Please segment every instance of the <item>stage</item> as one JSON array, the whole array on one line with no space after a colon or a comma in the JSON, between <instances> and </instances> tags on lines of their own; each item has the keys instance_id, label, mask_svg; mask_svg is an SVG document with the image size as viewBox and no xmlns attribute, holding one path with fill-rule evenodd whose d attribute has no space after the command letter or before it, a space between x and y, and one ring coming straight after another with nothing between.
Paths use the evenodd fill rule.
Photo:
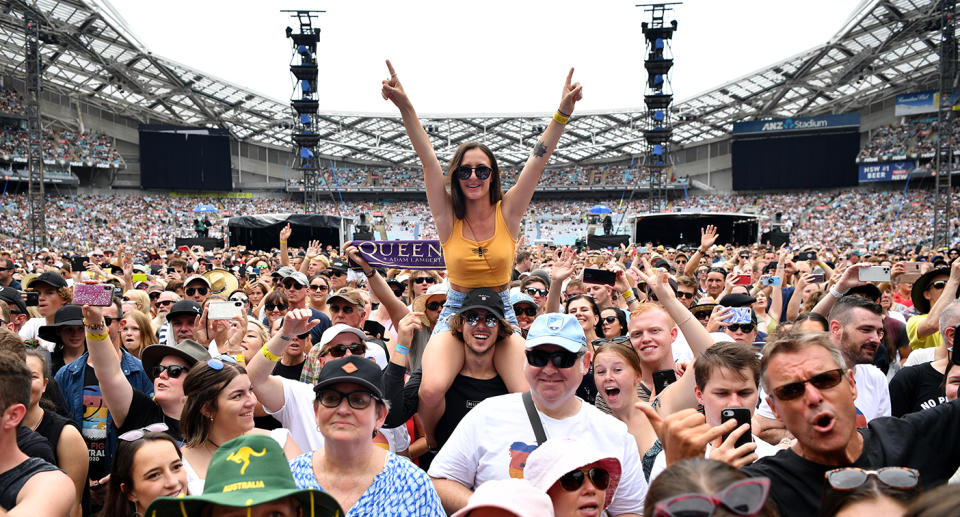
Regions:
<instances>
[{"instance_id":1,"label":"stage","mask_svg":"<svg viewBox=\"0 0 960 517\"><path fill-rule=\"evenodd\" d=\"M764 217L753 214L708 212L676 212L674 213L641 214L627 217L631 233L631 242L641 245L648 243L655 245L676 246L681 244L695 247L700 244L701 228L711 225L717 227L717 243L744 246L757 243L759 236L759 222Z\"/></svg>"}]
</instances>

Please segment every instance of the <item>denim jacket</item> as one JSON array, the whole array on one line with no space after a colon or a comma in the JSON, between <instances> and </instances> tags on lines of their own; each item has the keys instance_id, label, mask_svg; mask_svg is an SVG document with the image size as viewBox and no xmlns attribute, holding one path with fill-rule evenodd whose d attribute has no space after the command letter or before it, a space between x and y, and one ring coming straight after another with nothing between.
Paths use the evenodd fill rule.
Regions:
<instances>
[{"instance_id":1,"label":"denim jacket","mask_svg":"<svg viewBox=\"0 0 960 517\"><path fill-rule=\"evenodd\" d=\"M60 369L55 378L60 387L75 422L81 429L84 411L83 402L83 391L85 371L89 354L85 352L82 356ZM153 393L153 384L144 371L141 361L121 347L122 354L121 361L121 370L132 387L152 397ZM108 413L105 466L109 469L116 446L117 436L117 430L112 418Z\"/></svg>"}]
</instances>

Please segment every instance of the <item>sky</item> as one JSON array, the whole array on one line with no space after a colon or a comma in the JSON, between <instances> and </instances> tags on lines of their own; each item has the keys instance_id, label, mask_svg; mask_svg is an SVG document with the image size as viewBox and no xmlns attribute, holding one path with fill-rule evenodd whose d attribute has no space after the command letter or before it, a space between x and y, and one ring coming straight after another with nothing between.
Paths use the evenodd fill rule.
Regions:
<instances>
[{"instance_id":1,"label":"sky","mask_svg":"<svg viewBox=\"0 0 960 517\"><path fill-rule=\"evenodd\" d=\"M558 105L564 79L570 67L575 67L574 79L583 85L583 99L576 107L584 112L641 108L646 76L643 66L644 42L640 24L650 16L633 2L621 0L486 0L479 2L420 0L407 1L345 0L283 2L238 0L167 0L161 3L138 0L111 0L111 4L139 40L153 53L278 100L290 99L293 85L289 69L293 44L284 35L285 26L299 27L281 9L324 9L315 23L322 29L318 49L320 110L325 111L395 114L395 108L380 96L380 81L390 76L383 61L389 58L419 114L511 113L551 113ZM666 17L679 22L672 48L675 59L672 82L676 100L684 100L828 41L844 24L861 0L686 0Z\"/></svg>"}]
</instances>

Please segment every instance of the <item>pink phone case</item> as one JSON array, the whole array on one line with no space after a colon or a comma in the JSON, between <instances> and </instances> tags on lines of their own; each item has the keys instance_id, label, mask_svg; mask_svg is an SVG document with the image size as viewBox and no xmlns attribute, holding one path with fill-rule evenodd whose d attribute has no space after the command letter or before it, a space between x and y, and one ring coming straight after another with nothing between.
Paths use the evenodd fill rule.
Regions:
<instances>
[{"instance_id":1,"label":"pink phone case","mask_svg":"<svg viewBox=\"0 0 960 517\"><path fill-rule=\"evenodd\" d=\"M113 286L109 284L76 284L74 288L74 298L73 303L79 305L102 306L106 306L110 305L113 294Z\"/></svg>"}]
</instances>

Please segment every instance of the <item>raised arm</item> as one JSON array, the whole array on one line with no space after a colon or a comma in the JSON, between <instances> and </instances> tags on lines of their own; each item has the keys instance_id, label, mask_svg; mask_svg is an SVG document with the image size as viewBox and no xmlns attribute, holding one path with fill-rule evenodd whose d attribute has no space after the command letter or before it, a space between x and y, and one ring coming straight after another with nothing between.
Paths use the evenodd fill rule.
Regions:
<instances>
[{"instance_id":1,"label":"raised arm","mask_svg":"<svg viewBox=\"0 0 960 517\"><path fill-rule=\"evenodd\" d=\"M288 247L287 242L292 232L292 230L289 223L281 229L280 234L279 246L280 254L280 262L281 266L289 266L290 262L288 254Z\"/></svg>"},{"instance_id":2,"label":"raised arm","mask_svg":"<svg viewBox=\"0 0 960 517\"><path fill-rule=\"evenodd\" d=\"M283 325L280 332L273 336L254 356L246 366L247 373L253 388L254 393L265 409L272 412L279 411L285 404L284 392L281 377L271 375L276 363L280 358L293 337L308 332L321 321L311 319L312 312L308 309L295 309L290 311L285 315Z\"/></svg>"},{"instance_id":3,"label":"raised arm","mask_svg":"<svg viewBox=\"0 0 960 517\"><path fill-rule=\"evenodd\" d=\"M453 211L451 201L445 187L442 168L427 134L418 118L410 100L406 94L390 61L386 60L386 64L390 73L390 78L382 81L382 96L395 104L400 112L407 134L423 168L426 193L429 206L441 241L446 240L453 228Z\"/></svg>"},{"instance_id":4,"label":"raised arm","mask_svg":"<svg viewBox=\"0 0 960 517\"><path fill-rule=\"evenodd\" d=\"M365 276L367 277L370 289L376 295L380 302L387 311L395 328L398 327L401 319L410 312L406 305L393 293L386 281L366 260L360 253L358 248L351 243L345 248L344 252L349 258L360 266Z\"/></svg>"},{"instance_id":5,"label":"raised arm","mask_svg":"<svg viewBox=\"0 0 960 517\"><path fill-rule=\"evenodd\" d=\"M842 297L847 291L856 286L866 282L859 282L859 268L870 264L856 264L847 267L835 285L821 298L812 311L821 315L826 319L838 299L839 299L834 293L838 294ZM795 291L794 296L798 296Z\"/></svg>"},{"instance_id":6,"label":"raised arm","mask_svg":"<svg viewBox=\"0 0 960 517\"><path fill-rule=\"evenodd\" d=\"M578 83L572 83L574 69L571 67L564 85L560 105L556 113L544 132L538 140L519 175L516 183L504 196L502 204L502 213L512 236L518 234L522 217L528 207L540 178L552 153L555 149L564 130L565 124L574 111L575 103L582 98L582 86Z\"/></svg>"},{"instance_id":7,"label":"raised arm","mask_svg":"<svg viewBox=\"0 0 960 517\"><path fill-rule=\"evenodd\" d=\"M116 349L107 335L101 308L87 305L83 305L82 309L86 331L86 342L90 362L96 373L103 399L116 426L121 428L127 416L133 396L133 388L122 372L120 357Z\"/></svg>"},{"instance_id":8,"label":"raised arm","mask_svg":"<svg viewBox=\"0 0 960 517\"><path fill-rule=\"evenodd\" d=\"M936 303L932 305L929 312L929 316L920 322L917 327L917 338L922 339L939 331L939 321L942 311L957 298L957 291L960 284L960 260L955 260L951 266L949 276L947 282Z\"/></svg>"},{"instance_id":9,"label":"raised arm","mask_svg":"<svg viewBox=\"0 0 960 517\"><path fill-rule=\"evenodd\" d=\"M696 272L699 266L700 260L714 243L717 239L716 226L709 225L705 228L701 228L701 243L699 247L689 259L684 269L684 274L696 278Z\"/></svg>"},{"instance_id":10,"label":"raised arm","mask_svg":"<svg viewBox=\"0 0 960 517\"><path fill-rule=\"evenodd\" d=\"M551 281L547 299L543 313L559 312L563 287L563 282L570 277L574 270L574 261L576 257L576 252L569 247L562 249L558 247L554 252L554 264L550 272L550 277Z\"/></svg>"}]
</instances>

